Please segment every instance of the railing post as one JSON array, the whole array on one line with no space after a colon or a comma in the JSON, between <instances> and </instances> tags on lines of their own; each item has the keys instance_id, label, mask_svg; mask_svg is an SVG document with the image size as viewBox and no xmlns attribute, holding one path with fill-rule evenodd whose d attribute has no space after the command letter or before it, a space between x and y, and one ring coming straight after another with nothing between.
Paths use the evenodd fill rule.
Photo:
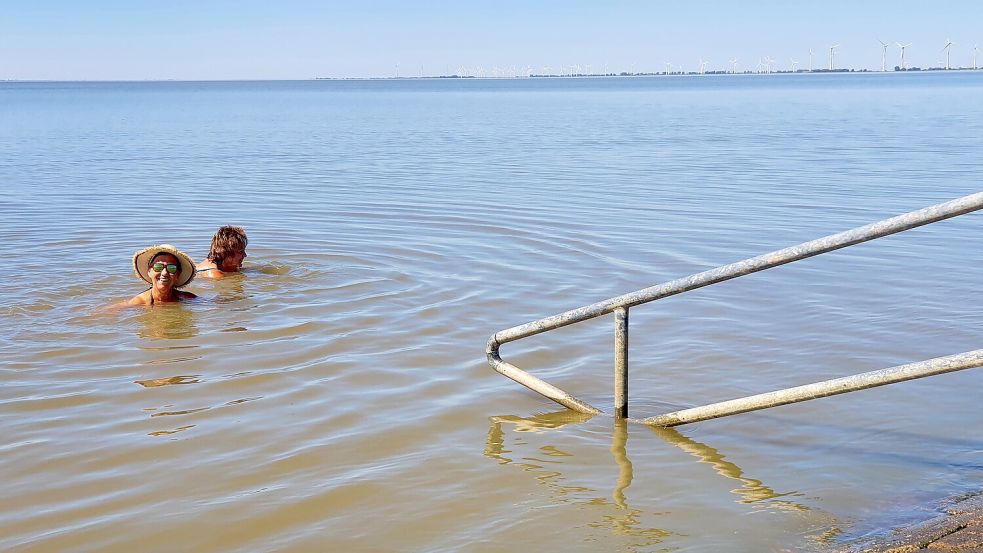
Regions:
<instances>
[{"instance_id":1,"label":"railing post","mask_svg":"<svg viewBox=\"0 0 983 553\"><path fill-rule=\"evenodd\" d=\"M629 311L627 307L619 307L614 310L615 316L615 371L614 394L614 411L616 417L628 418L628 337Z\"/></svg>"}]
</instances>

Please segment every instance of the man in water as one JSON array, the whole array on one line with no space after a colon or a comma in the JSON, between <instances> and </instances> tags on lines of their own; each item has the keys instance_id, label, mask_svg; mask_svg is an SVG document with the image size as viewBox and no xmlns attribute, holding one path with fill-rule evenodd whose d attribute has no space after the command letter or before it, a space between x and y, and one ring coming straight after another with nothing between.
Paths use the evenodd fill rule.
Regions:
<instances>
[{"instance_id":1,"label":"man in water","mask_svg":"<svg viewBox=\"0 0 983 553\"><path fill-rule=\"evenodd\" d=\"M206 259L197 265L197 270L200 277L214 279L223 279L226 273L240 271L242 262L247 255L245 251L248 241L245 231L241 226L221 226L211 240L210 250Z\"/></svg>"}]
</instances>

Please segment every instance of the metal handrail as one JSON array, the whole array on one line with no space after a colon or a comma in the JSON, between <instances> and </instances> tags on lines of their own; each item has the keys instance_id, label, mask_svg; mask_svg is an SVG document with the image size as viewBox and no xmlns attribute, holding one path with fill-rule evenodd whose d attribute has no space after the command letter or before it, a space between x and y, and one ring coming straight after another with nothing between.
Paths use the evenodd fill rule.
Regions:
<instances>
[{"instance_id":1,"label":"metal handrail","mask_svg":"<svg viewBox=\"0 0 983 553\"><path fill-rule=\"evenodd\" d=\"M568 408L587 414L600 414L601 410L503 360L498 352L503 344L614 312L616 316L615 357L615 416L627 418L628 414L627 391L628 311L631 307L799 260L961 215L983 208L983 191L863 226L633 292L500 331L491 336L486 347L487 361L499 373ZM983 349L966 353L809 385L708 406L680 411L642 420L646 425L671 426L800 401L969 368L983 366Z\"/></svg>"}]
</instances>

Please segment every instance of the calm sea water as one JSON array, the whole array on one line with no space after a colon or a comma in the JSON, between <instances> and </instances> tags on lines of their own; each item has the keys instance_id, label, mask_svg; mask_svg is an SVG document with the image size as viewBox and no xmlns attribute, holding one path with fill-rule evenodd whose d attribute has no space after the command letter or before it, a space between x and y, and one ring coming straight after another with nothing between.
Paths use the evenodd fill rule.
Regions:
<instances>
[{"instance_id":1,"label":"calm sea water","mask_svg":"<svg viewBox=\"0 0 983 553\"><path fill-rule=\"evenodd\" d=\"M983 372L973 370L668 430L575 415L491 371L484 358L485 341L497 330L983 189L983 73L944 74L513 80L89 83L0 83L0 481L0 551L815 551L926 515L942 498L980 488L983 466L979 395ZM983 214L969 215L632 309L630 409L636 417L980 348ZM134 250L167 241L202 259L213 231L222 224L244 225L251 241L244 274L221 282L194 281L195 303L106 311L104 307L145 290L129 269ZM604 317L502 347L506 359L609 411L612 403L613 321Z\"/></svg>"}]
</instances>

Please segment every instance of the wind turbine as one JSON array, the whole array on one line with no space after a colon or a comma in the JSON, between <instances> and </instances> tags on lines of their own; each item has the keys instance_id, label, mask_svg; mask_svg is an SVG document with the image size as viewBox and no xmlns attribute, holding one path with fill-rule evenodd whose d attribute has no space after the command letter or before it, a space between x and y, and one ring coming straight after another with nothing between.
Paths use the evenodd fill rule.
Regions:
<instances>
[{"instance_id":1,"label":"wind turbine","mask_svg":"<svg viewBox=\"0 0 983 553\"><path fill-rule=\"evenodd\" d=\"M978 70L977 59L978 49L978 45L974 45L974 70Z\"/></svg>"},{"instance_id":2,"label":"wind turbine","mask_svg":"<svg viewBox=\"0 0 983 553\"><path fill-rule=\"evenodd\" d=\"M736 74L736 68L738 59L735 57L730 60L730 62L732 66L732 74ZM975 62L974 60L974 64L975 66Z\"/></svg>"},{"instance_id":3,"label":"wind turbine","mask_svg":"<svg viewBox=\"0 0 983 553\"><path fill-rule=\"evenodd\" d=\"M943 48L946 54L946 60L945 69L948 70L950 69L950 65L949 61L950 57L950 48L952 44L951 40L947 39L947 43L946 44Z\"/></svg>"},{"instance_id":4,"label":"wind turbine","mask_svg":"<svg viewBox=\"0 0 983 553\"><path fill-rule=\"evenodd\" d=\"M901 50L901 70L906 70L905 61L905 50L907 47L912 45L912 43L904 44L899 43L901 42L896 42L897 46L899 46Z\"/></svg>"},{"instance_id":5,"label":"wind turbine","mask_svg":"<svg viewBox=\"0 0 983 553\"><path fill-rule=\"evenodd\" d=\"M667 68L665 73L667 76L672 73L671 72L672 62L667 61L665 64Z\"/></svg>"},{"instance_id":6,"label":"wind turbine","mask_svg":"<svg viewBox=\"0 0 983 553\"><path fill-rule=\"evenodd\" d=\"M888 46L888 44L878 39L878 43L879 41L883 47L882 60L882 72L886 72L886 54Z\"/></svg>"},{"instance_id":7,"label":"wind turbine","mask_svg":"<svg viewBox=\"0 0 983 553\"><path fill-rule=\"evenodd\" d=\"M791 72L794 73L796 72L796 67L799 63L799 61L790 58L791 66Z\"/></svg>"},{"instance_id":8,"label":"wind turbine","mask_svg":"<svg viewBox=\"0 0 983 553\"><path fill-rule=\"evenodd\" d=\"M700 61L700 73L701 75L705 75L705 70L708 63L708 60L703 60L701 56Z\"/></svg>"},{"instance_id":9,"label":"wind turbine","mask_svg":"<svg viewBox=\"0 0 983 553\"><path fill-rule=\"evenodd\" d=\"M839 47L838 43L837 45L834 45L830 46L830 62L829 69L831 72L834 68L834 52L837 47Z\"/></svg>"},{"instance_id":10,"label":"wind turbine","mask_svg":"<svg viewBox=\"0 0 983 553\"><path fill-rule=\"evenodd\" d=\"M772 66L775 61L774 59L770 58L770 56L766 56L764 60L764 61L767 66L767 70L769 74L772 73Z\"/></svg>"},{"instance_id":11,"label":"wind turbine","mask_svg":"<svg viewBox=\"0 0 983 553\"><path fill-rule=\"evenodd\" d=\"M809 71L812 72L813 70L813 59L814 53L813 49L810 48L809 53L810 51Z\"/></svg>"}]
</instances>

